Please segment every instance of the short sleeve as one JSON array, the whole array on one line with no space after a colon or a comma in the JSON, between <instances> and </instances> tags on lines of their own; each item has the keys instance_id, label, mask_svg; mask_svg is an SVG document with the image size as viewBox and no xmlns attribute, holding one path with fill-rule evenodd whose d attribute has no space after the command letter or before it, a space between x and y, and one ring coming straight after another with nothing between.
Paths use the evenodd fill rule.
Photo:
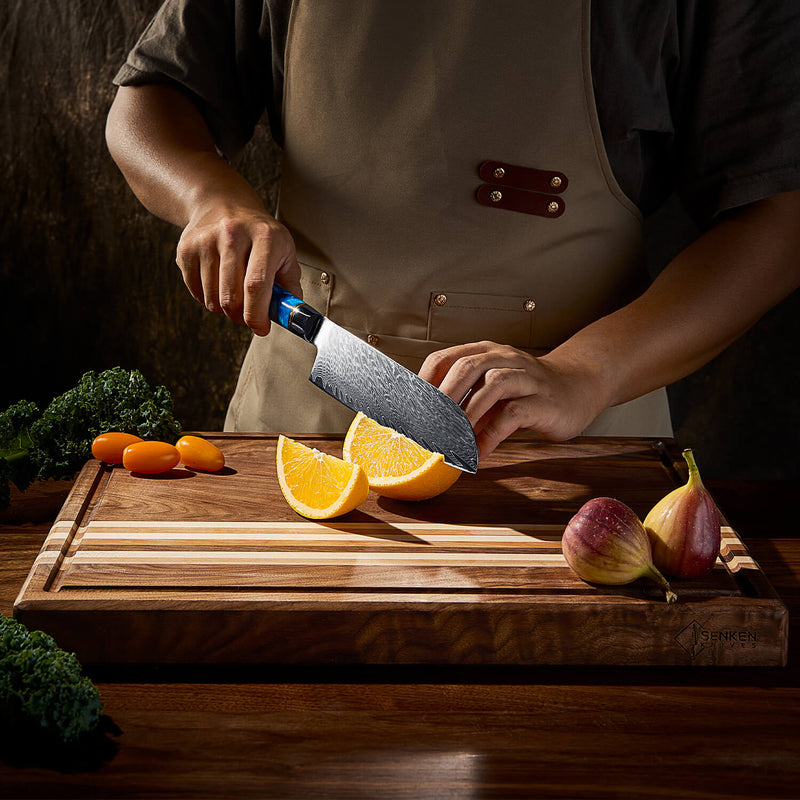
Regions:
<instances>
[{"instance_id":1,"label":"short sleeve","mask_svg":"<svg viewBox=\"0 0 800 800\"><path fill-rule=\"evenodd\" d=\"M279 137L283 66L282 59L283 47L279 31L285 28L282 5L261 0L165 0L129 54L113 81L120 86L153 83L169 83L188 93L200 108L220 149L228 156L235 154L252 136L256 125L266 111L274 137Z\"/></svg>"},{"instance_id":2,"label":"short sleeve","mask_svg":"<svg viewBox=\"0 0 800 800\"><path fill-rule=\"evenodd\" d=\"M681 37L688 46L681 50L679 73L673 96L676 165L679 193L687 207L701 223L724 211L782 192L800 188L800 5L793 0L706 0L690 3L692 13L683 15Z\"/></svg>"}]
</instances>

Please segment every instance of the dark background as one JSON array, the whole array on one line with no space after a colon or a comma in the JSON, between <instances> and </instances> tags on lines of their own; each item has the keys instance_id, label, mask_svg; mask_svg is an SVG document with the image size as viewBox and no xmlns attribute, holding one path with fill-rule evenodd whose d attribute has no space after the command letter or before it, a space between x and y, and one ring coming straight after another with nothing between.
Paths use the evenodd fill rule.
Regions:
<instances>
[{"instance_id":1,"label":"dark background","mask_svg":"<svg viewBox=\"0 0 800 800\"><path fill-rule=\"evenodd\" d=\"M186 429L217 430L222 428L225 410L250 335L223 317L209 314L187 294L173 257L179 230L152 217L136 201L107 153L104 141L105 118L114 95L113 76L160 0L71 0L67 2L0 0L0 84L3 88L0 136L0 313L3 353L0 408L25 397L43 405L73 385L85 370L121 366L140 369L151 383L167 385L175 400L176 413ZM694 448L703 475L716 478L797 478L798 424L797 358L799 293L795 293L710 365L670 389L677 443ZM275 200L280 158L261 128L237 163L271 206ZM675 203L647 225L651 269L655 272L675 248L676 236L692 235Z\"/></svg>"}]
</instances>

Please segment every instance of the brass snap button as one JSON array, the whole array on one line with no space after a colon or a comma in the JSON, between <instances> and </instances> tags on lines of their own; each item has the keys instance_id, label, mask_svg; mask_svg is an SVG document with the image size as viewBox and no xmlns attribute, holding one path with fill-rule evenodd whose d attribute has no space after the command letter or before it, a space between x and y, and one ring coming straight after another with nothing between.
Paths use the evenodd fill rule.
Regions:
<instances>
[{"instance_id":1,"label":"brass snap button","mask_svg":"<svg viewBox=\"0 0 800 800\"><path fill-rule=\"evenodd\" d=\"M489 195L489 199L493 202L497 203L501 200L503 196L501 191L497 190L492 190Z\"/></svg>"},{"instance_id":2,"label":"brass snap button","mask_svg":"<svg viewBox=\"0 0 800 800\"><path fill-rule=\"evenodd\" d=\"M562 184L562 179L558 176L553 176L550 180L550 186L553 188L559 188Z\"/></svg>"},{"instance_id":3,"label":"brass snap button","mask_svg":"<svg viewBox=\"0 0 800 800\"><path fill-rule=\"evenodd\" d=\"M330 282L330 275L326 272L322 272L320 275L320 282L325 285L329 284Z\"/></svg>"},{"instance_id":4,"label":"brass snap button","mask_svg":"<svg viewBox=\"0 0 800 800\"><path fill-rule=\"evenodd\" d=\"M442 293L436 295L433 299L434 304L441 307L445 305L447 301L447 296Z\"/></svg>"},{"instance_id":5,"label":"brass snap button","mask_svg":"<svg viewBox=\"0 0 800 800\"><path fill-rule=\"evenodd\" d=\"M366 338L367 343L373 346L377 346L379 342L379 336L372 334L368 334Z\"/></svg>"},{"instance_id":6,"label":"brass snap button","mask_svg":"<svg viewBox=\"0 0 800 800\"><path fill-rule=\"evenodd\" d=\"M523 307L526 312L531 312L535 310L536 304L533 299L526 299L524 302Z\"/></svg>"},{"instance_id":7,"label":"brass snap button","mask_svg":"<svg viewBox=\"0 0 800 800\"><path fill-rule=\"evenodd\" d=\"M548 213L553 214L557 214L560 209L559 203L555 201L551 201L547 206Z\"/></svg>"},{"instance_id":8,"label":"brass snap button","mask_svg":"<svg viewBox=\"0 0 800 800\"><path fill-rule=\"evenodd\" d=\"M493 169L492 174L494 178L499 179L503 178L505 175L505 169L502 167L497 167Z\"/></svg>"}]
</instances>

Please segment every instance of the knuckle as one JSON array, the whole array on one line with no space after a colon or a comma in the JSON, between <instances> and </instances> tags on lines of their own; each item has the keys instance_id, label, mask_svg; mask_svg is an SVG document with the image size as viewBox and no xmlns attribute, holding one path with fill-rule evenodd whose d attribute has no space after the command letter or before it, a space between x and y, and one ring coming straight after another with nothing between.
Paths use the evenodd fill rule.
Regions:
<instances>
[{"instance_id":1,"label":"knuckle","mask_svg":"<svg viewBox=\"0 0 800 800\"><path fill-rule=\"evenodd\" d=\"M504 401L503 408L503 413L507 421L512 423L515 430L524 426L525 414L524 404L516 399Z\"/></svg>"},{"instance_id":2,"label":"knuckle","mask_svg":"<svg viewBox=\"0 0 800 800\"><path fill-rule=\"evenodd\" d=\"M446 356L444 351L435 351L428 355L425 360L425 366L431 369L433 372L438 373L442 367L446 362Z\"/></svg>"},{"instance_id":3,"label":"knuckle","mask_svg":"<svg viewBox=\"0 0 800 800\"><path fill-rule=\"evenodd\" d=\"M219 300L219 306L226 312L237 312L241 307L241 299L236 293L230 292L220 293Z\"/></svg>"},{"instance_id":4,"label":"knuckle","mask_svg":"<svg viewBox=\"0 0 800 800\"><path fill-rule=\"evenodd\" d=\"M453 365L451 369L456 376L461 379L465 379L469 378L480 371L480 358L474 355L466 355L457 360Z\"/></svg>"},{"instance_id":5,"label":"knuckle","mask_svg":"<svg viewBox=\"0 0 800 800\"><path fill-rule=\"evenodd\" d=\"M244 283L244 289L247 294L256 294L262 291L266 286L268 282L266 274L260 270L248 270L245 276Z\"/></svg>"},{"instance_id":6,"label":"knuckle","mask_svg":"<svg viewBox=\"0 0 800 800\"><path fill-rule=\"evenodd\" d=\"M176 250L176 262L181 269L189 268L193 260L195 251L194 249L186 237L182 237L179 241Z\"/></svg>"},{"instance_id":7,"label":"knuckle","mask_svg":"<svg viewBox=\"0 0 800 800\"><path fill-rule=\"evenodd\" d=\"M279 232L271 225L265 221L261 221L255 228L253 232L253 238L264 244L269 244L275 242L279 237Z\"/></svg>"},{"instance_id":8,"label":"knuckle","mask_svg":"<svg viewBox=\"0 0 800 800\"><path fill-rule=\"evenodd\" d=\"M498 390L507 385L509 381L509 374L508 370L502 369L489 369L484 376L484 383L491 388Z\"/></svg>"},{"instance_id":9,"label":"knuckle","mask_svg":"<svg viewBox=\"0 0 800 800\"><path fill-rule=\"evenodd\" d=\"M219 230L218 234L221 245L227 248L234 248L237 244L240 238L241 230L239 222L235 218L225 217L219 221Z\"/></svg>"}]
</instances>

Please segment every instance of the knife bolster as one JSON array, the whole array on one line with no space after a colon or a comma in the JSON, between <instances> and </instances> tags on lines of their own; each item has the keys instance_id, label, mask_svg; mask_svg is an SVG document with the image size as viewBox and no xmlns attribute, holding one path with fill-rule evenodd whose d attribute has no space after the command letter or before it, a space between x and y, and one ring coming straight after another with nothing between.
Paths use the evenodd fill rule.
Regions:
<instances>
[{"instance_id":1,"label":"knife bolster","mask_svg":"<svg viewBox=\"0 0 800 800\"><path fill-rule=\"evenodd\" d=\"M273 284L269 313L270 318L283 327L307 341L312 343L323 318L317 311L297 297L288 292L276 284Z\"/></svg>"},{"instance_id":2,"label":"knife bolster","mask_svg":"<svg viewBox=\"0 0 800 800\"><path fill-rule=\"evenodd\" d=\"M287 321L286 328L310 343L313 343L316 334L324 318L316 310L304 303L294 307Z\"/></svg>"}]
</instances>

